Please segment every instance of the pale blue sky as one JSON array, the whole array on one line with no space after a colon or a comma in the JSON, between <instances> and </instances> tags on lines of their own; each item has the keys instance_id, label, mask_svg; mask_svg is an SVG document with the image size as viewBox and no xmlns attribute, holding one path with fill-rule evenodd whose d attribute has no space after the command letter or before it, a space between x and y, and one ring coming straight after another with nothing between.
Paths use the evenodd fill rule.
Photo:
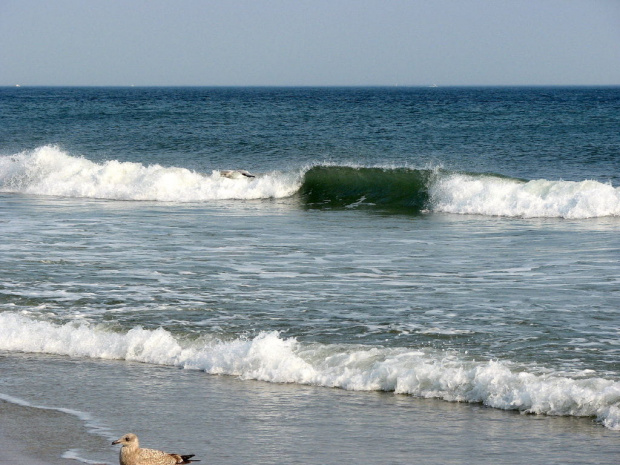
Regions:
<instances>
[{"instance_id":1,"label":"pale blue sky","mask_svg":"<svg viewBox=\"0 0 620 465\"><path fill-rule=\"evenodd\" d=\"M620 85L620 0L203 0L0 0L0 85L400 85Z\"/></svg>"}]
</instances>

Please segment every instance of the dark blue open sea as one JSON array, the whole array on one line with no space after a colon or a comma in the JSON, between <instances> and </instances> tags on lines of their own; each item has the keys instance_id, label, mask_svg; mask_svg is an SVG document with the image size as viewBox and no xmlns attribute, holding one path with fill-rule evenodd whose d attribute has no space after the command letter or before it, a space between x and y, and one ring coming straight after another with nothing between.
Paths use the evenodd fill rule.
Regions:
<instances>
[{"instance_id":1,"label":"dark blue open sea","mask_svg":"<svg viewBox=\"0 0 620 465\"><path fill-rule=\"evenodd\" d=\"M125 433L136 432L144 446L197 455L206 464L618 464L620 459L620 88L22 88L0 89L0 437L27 445L31 455L53 463L117 463L117 451L109 442Z\"/></svg>"}]
</instances>

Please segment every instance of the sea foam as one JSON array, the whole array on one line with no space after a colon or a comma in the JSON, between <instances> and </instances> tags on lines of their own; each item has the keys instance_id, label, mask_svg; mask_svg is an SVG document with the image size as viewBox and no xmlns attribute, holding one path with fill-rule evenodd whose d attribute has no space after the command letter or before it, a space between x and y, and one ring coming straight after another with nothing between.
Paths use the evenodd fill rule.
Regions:
<instances>
[{"instance_id":1,"label":"sea foam","mask_svg":"<svg viewBox=\"0 0 620 465\"><path fill-rule=\"evenodd\" d=\"M534 180L526 182L513 179L490 176L477 176L456 174L438 178L429 188L433 210L450 213L516 217L552 217L577 219L610 216L620 216L620 189L594 180L587 180L579 182L565 181Z\"/></svg>"},{"instance_id":2,"label":"sea foam","mask_svg":"<svg viewBox=\"0 0 620 465\"><path fill-rule=\"evenodd\" d=\"M111 332L104 327L70 323L62 325L47 321L36 320L21 314L5 312L0 315L0 350L134 361L199 370L212 374L234 375L241 378L280 383L294 383L363 391L385 391L427 398L437 398L449 401L481 403L494 408L540 414L597 418L598 422L613 430L620 430L620 382L596 377L583 378L547 373L535 373L508 361L474 361L453 353L439 351L345 345L303 344L292 338L282 338L277 332L264 332L252 338L242 338L226 341L208 337L195 341L184 340L163 329L149 330L137 327L123 333Z\"/></svg>"},{"instance_id":3,"label":"sea foam","mask_svg":"<svg viewBox=\"0 0 620 465\"><path fill-rule=\"evenodd\" d=\"M77 197L119 200L140 200L184 202L194 202L223 199L251 199L278 198L290 196L299 188L299 175L266 174L255 178L229 179L216 170L209 175L199 173L184 168L155 165L146 166L139 163L112 161L96 163L80 157L73 157L55 146L45 146L10 156L0 157L0 191L5 192L68 197Z\"/></svg>"}]
</instances>

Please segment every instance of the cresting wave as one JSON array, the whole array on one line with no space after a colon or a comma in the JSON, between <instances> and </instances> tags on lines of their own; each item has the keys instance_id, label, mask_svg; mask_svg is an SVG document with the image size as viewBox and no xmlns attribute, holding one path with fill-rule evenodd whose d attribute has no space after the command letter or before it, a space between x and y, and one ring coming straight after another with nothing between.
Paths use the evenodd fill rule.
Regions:
<instances>
[{"instance_id":1,"label":"cresting wave","mask_svg":"<svg viewBox=\"0 0 620 465\"><path fill-rule=\"evenodd\" d=\"M537 180L523 181L506 178L454 174L438 180L430 187L434 210L449 213L532 218L539 217L580 219L613 216L620 216L620 189L594 180L587 180L582 182Z\"/></svg>"},{"instance_id":2,"label":"cresting wave","mask_svg":"<svg viewBox=\"0 0 620 465\"><path fill-rule=\"evenodd\" d=\"M491 175L459 173L428 169L364 167L318 165L292 172L265 173L253 178L229 179L216 170L209 175L199 173L183 168L114 161L96 163L83 158L73 157L56 147L44 146L32 151L0 157L0 192L120 200L141 200L183 202L199 202L223 199L256 199L283 198L297 195L308 208L362 208L404 213L418 213L424 211L529 218L537 217L581 219L620 215L620 188L592 180L578 182L568 181L533 180L527 181Z\"/></svg>"},{"instance_id":3,"label":"cresting wave","mask_svg":"<svg viewBox=\"0 0 620 465\"><path fill-rule=\"evenodd\" d=\"M274 332L262 333L255 337L224 341L213 338L187 342L163 329L147 330L137 327L125 333L113 333L100 326L68 324L61 325L33 319L21 314L6 312L0 314L0 351L43 353L106 359L115 359L173 366L270 382L303 384L362 391L385 391L425 398L438 398L450 401L481 403L494 408L539 414L584 417L593 417L607 428L620 431L620 382L596 377L571 377L549 374L534 374L508 362L468 360L453 354L438 351L342 345L303 344L291 338L284 339Z\"/></svg>"},{"instance_id":4,"label":"cresting wave","mask_svg":"<svg viewBox=\"0 0 620 465\"><path fill-rule=\"evenodd\" d=\"M145 166L138 163L113 161L95 163L84 158L73 157L56 147L44 146L33 151L0 157L0 191L7 192L41 195L119 200L191 202L226 199L258 199L287 197L296 192L299 186L295 176L287 175L267 175L255 178L230 179L215 171L209 176L183 168L155 165Z\"/></svg>"},{"instance_id":5,"label":"cresting wave","mask_svg":"<svg viewBox=\"0 0 620 465\"><path fill-rule=\"evenodd\" d=\"M352 208L372 207L392 211L417 213L425 210L448 213L531 218L538 217L582 219L610 216L620 216L620 188L590 180L579 182L538 180L526 181L494 175L454 173L441 170L421 170L405 168L367 168L316 166L306 171L300 192L309 206Z\"/></svg>"}]
</instances>

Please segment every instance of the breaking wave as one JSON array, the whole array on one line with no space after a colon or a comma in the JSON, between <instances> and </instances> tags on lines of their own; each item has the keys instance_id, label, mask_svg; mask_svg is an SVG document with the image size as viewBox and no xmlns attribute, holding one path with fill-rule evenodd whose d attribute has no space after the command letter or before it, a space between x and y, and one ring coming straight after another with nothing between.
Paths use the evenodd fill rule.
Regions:
<instances>
[{"instance_id":1,"label":"breaking wave","mask_svg":"<svg viewBox=\"0 0 620 465\"><path fill-rule=\"evenodd\" d=\"M282 338L277 332L264 332L253 338L240 338L228 341L211 338L189 341L175 336L164 329L148 330L137 327L124 333L110 332L104 327L69 323L62 325L33 319L20 314L6 312L0 314L0 351L44 353L104 359L116 359L172 366L277 383L294 383L363 391L385 391L425 398L437 398L449 401L480 403L494 408L538 414L583 417L592 417L611 430L620 430L620 382L596 377L563 375L550 373L535 373L507 361L477 361L466 359L454 353L406 348L390 348L347 345L303 344L292 338Z\"/></svg>"},{"instance_id":2,"label":"breaking wave","mask_svg":"<svg viewBox=\"0 0 620 465\"><path fill-rule=\"evenodd\" d=\"M450 213L516 217L552 217L579 219L612 216L620 216L620 189L594 180L588 180L579 182L539 180L524 181L507 178L453 174L440 179L430 187L430 193L434 210Z\"/></svg>"},{"instance_id":3,"label":"breaking wave","mask_svg":"<svg viewBox=\"0 0 620 465\"><path fill-rule=\"evenodd\" d=\"M79 197L118 200L140 200L182 202L198 202L227 199L259 199L282 198L297 195L307 208L358 209L376 209L389 212L416 213L427 211L461 214L532 218L536 217L581 219L620 215L620 188L593 180L576 181L548 180L523 180L494 175L451 172L445 170L317 165L296 171L263 173L251 178L230 179L217 170L207 175L183 168L115 161L96 163L83 158L71 156L56 147L44 146L31 151L0 157L0 192L70 197Z\"/></svg>"},{"instance_id":4,"label":"breaking wave","mask_svg":"<svg viewBox=\"0 0 620 465\"><path fill-rule=\"evenodd\" d=\"M384 209L406 211L417 213L429 207L429 187L435 177L435 172L431 170L421 170L405 168L382 168L335 166L315 166L305 172L303 183L300 190L300 194L308 206L322 208L326 207L335 208L371 208L376 207Z\"/></svg>"},{"instance_id":5,"label":"breaking wave","mask_svg":"<svg viewBox=\"0 0 620 465\"><path fill-rule=\"evenodd\" d=\"M254 178L229 179L216 170L209 175L182 168L156 165L145 166L139 163L112 161L96 163L83 158L71 156L56 147L44 146L33 151L0 157L0 191L40 195L120 200L188 202L229 199L259 199L288 197L299 189L298 180L293 176L275 173Z\"/></svg>"}]
</instances>

